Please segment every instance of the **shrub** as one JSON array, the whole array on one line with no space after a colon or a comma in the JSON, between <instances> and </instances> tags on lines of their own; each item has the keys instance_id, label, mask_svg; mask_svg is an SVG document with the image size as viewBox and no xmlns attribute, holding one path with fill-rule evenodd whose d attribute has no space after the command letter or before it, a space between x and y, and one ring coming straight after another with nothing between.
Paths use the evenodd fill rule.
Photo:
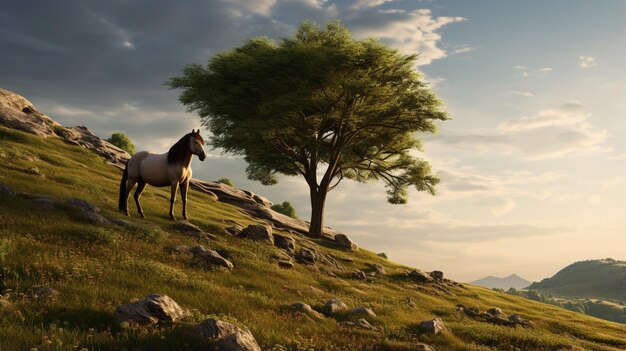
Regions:
<instances>
[{"instance_id":1,"label":"shrub","mask_svg":"<svg viewBox=\"0 0 626 351\"><path fill-rule=\"evenodd\" d=\"M124 134L125 133L120 132L116 132L111 135L111 136L107 141L123 150L127 151L127 152L132 155L136 153L135 148L129 137Z\"/></svg>"},{"instance_id":2,"label":"shrub","mask_svg":"<svg viewBox=\"0 0 626 351\"><path fill-rule=\"evenodd\" d=\"M388 255L387 257L386 253L383 252L379 253L376 255L385 259L388 259Z\"/></svg>"},{"instance_id":3,"label":"shrub","mask_svg":"<svg viewBox=\"0 0 626 351\"><path fill-rule=\"evenodd\" d=\"M276 204L271 207L273 210L279 213L283 214L292 218L298 218L295 209L289 201L285 201L281 204Z\"/></svg>"},{"instance_id":4,"label":"shrub","mask_svg":"<svg viewBox=\"0 0 626 351\"><path fill-rule=\"evenodd\" d=\"M232 187L234 187L234 184L231 179L227 178L222 178L218 180L218 182L223 184L228 185Z\"/></svg>"}]
</instances>

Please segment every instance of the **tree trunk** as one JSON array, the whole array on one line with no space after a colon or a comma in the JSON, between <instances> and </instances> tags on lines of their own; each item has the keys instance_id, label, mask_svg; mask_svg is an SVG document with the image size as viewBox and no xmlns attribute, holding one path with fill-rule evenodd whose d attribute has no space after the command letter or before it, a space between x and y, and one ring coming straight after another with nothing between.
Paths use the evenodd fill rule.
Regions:
<instances>
[{"instance_id":1,"label":"tree trunk","mask_svg":"<svg viewBox=\"0 0 626 351\"><path fill-rule=\"evenodd\" d=\"M327 189L321 188L318 190L312 189L310 190L311 210L311 216L309 232L310 237L318 238L322 236L323 232L324 213L324 209L327 192Z\"/></svg>"}]
</instances>

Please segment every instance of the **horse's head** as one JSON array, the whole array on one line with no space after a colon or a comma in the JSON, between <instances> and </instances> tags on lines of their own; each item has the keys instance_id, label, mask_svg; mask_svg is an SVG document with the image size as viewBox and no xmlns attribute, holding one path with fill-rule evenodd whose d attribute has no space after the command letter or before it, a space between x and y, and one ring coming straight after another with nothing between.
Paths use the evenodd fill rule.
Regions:
<instances>
[{"instance_id":1,"label":"horse's head","mask_svg":"<svg viewBox=\"0 0 626 351\"><path fill-rule=\"evenodd\" d=\"M193 154L198 156L201 161L204 161L206 157L206 153L203 146L204 146L204 140L201 136L199 132L201 130L196 130L198 131L192 130L190 137L190 152Z\"/></svg>"}]
</instances>

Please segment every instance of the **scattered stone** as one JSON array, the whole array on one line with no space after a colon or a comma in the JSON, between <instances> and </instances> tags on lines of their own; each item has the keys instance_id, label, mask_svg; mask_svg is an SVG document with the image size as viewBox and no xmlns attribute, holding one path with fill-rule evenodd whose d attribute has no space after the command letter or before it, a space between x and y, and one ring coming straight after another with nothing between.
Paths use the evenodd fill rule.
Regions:
<instances>
[{"instance_id":1,"label":"scattered stone","mask_svg":"<svg viewBox=\"0 0 626 351\"><path fill-rule=\"evenodd\" d=\"M271 227L264 225L250 225L244 229L241 234L241 237L256 241L266 242L270 244L274 244L274 238Z\"/></svg>"},{"instance_id":2,"label":"scattered stone","mask_svg":"<svg viewBox=\"0 0 626 351\"><path fill-rule=\"evenodd\" d=\"M486 313L493 317L497 318L506 319L507 317L500 308L495 307L487 310Z\"/></svg>"},{"instance_id":3,"label":"scattered stone","mask_svg":"<svg viewBox=\"0 0 626 351\"><path fill-rule=\"evenodd\" d=\"M68 200L69 205L70 204L81 209L84 217L93 222L103 224L109 224L110 222L103 216L99 213L100 209L84 200L76 198L72 198Z\"/></svg>"},{"instance_id":4,"label":"scattered stone","mask_svg":"<svg viewBox=\"0 0 626 351\"><path fill-rule=\"evenodd\" d=\"M351 273L352 278L360 280L367 280L367 276L363 271L359 270Z\"/></svg>"},{"instance_id":5,"label":"scattered stone","mask_svg":"<svg viewBox=\"0 0 626 351\"><path fill-rule=\"evenodd\" d=\"M322 309L323 313L327 315L332 315L337 313L344 312L348 310L348 306L340 300L336 298L335 298L328 300L325 304Z\"/></svg>"},{"instance_id":6,"label":"scattered stone","mask_svg":"<svg viewBox=\"0 0 626 351\"><path fill-rule=\"evenodd\" d=\"M408 276L413 280L417 282L425 283L434 281L433 280L433 278L429 275L427 274L423 271L418 269L414 269L408 273Z\"/></svg>"},{"instance_id":7,"label":"scattered stone","mask_svg":"<svg viewBox=\"0 0 626 351\"><path fill-rule=\"evenodd\" d=\"M295 252L295 241L293 238L286 236L278 234L274 234L274 245L289 252Z\"/></svg>"},{"instance_id":8,"label":"scattered stone","mask_svg":"<svg viewBox=\"0 0 626 351\"><path fill-rule=\"evenodd\" d=\"M205 260L211 263L225 267L228 269L232 269L234 266L230 261L220 255L220 254L213 250L205 249L202 245L198 245L188 250L195 256Z\"/></svg>"},{"instance_id":9,"label":"scattered stone","mask_svg":"<svg viewBox=\"0 0 626 351\"><path fill-rule=\"evenodd\" d=\"M431 334L437 334L442 332L446 330L442 320L439 318L434 318L436 319L422 321L420 324L420 328L423 332Z\"/></svg>"},{"instance_id":10,"label":"scattered stone","mask_svg":"<svg viewBox=\"0 0 626 351\"><path fill-rule=\"evenodd\" d=\"M25 291L25 295L28 299L32 300L36 300L50 302L54 301L61 295L57 290L41 285L36 285L32 286Z\"/></svg>"},{"instance_id":11,"label":"scattered stone","mask_svg":"<svg viewBox=\"0 0 626 351\"><path fill-rule=\"evenodd\" d=\"M324 318L322 314L314 310L313 310L311 306L305 303L299 302L298 302L291 305L291 308L293 311L302 313L318 319L320 319Z\"/></svg>"},{"instance_id":12,"label":"scattered stone","mask_svg":"<svg viewBox=\"0 0 626 351\"><path fill-rule=\"evenodd\" d=\"M344 234L339 233L341 234L336 234L334 238L335 243L341 248L346 249L352 251L356 251L358 250L358 246L353 242Z\"/></svg>"},{"instance_id":13,"label":"scattered stone","mask_svg":"<svg viewBox=\"0 0 626 351\"><path fill-rule=\"evenodd\" d=\"M438 270L430 272L430 276L436 281L443 281L444 277L444 275L442 271L436 271Z\"/></svg>"},{"instance_id":14,"label":"scattered stone","mask_svg":"<svg viewBox=\"0 0 626 351\"><path fill-rule=\"evenodd\" d=\"M430 346L430 345L422 343L417 343L416 348L417 346L417 351L435 351L435 349Z\"/></svg>"},{"instance_id":15,"label":"scattered stone","mask_svg":"<svg viewBox=\"0 0 626 351\"><path fill-rule=\"evenodd\" d=\"M204 232L202 229L186 220L179 220L174 224L174 229L184 234L200 238L205 238L216 239L218 238L214 235Z\"/></svg>"},{"instance_id":16,"label":"scattered stone","mask_svg":"<svg viewBox=\"0 0 626 351\"><path fill-rule=\"evenodd\" d=\"M280 268L289 269L293 268L294 266L293 262L286 260L280 260L279 262L278 260L278 265Z\"/></svg>"},{"instance_id":17,"label":"scattered stone","mask_svg":"<svg viewBox=\"0 0 626 351\"><path fill-rule=\"evenodd\" d=\"M304 264L312 265L316 263L317 257L316 251L314 250L315 249L302 247L296 254L295 257L298 262Z\"/></svg>"},{"instance_id":18,"label":"scattered stone","mask_svg":"<svg viewBox=\"0 0 626 351\"><path fill-rule=\"evenodd\" d=\"M415 302L409 297L408 297L404 299L404 301L407 305L407 306L412 308L417 306Z\"/></svg>"},{"instance_id":19,"label":"scattered stone","mask_svg":"<svg viewBox=\"0 0 626 351\"><path fill-rule=\"evenodd\" d=\"M119 306L116 310L115 315L115 319L118 324L124 322L141 325L162 324L172 323L182 318L186 315L186 311L181 308L175 301L166 295L151 294L141 300L136 299L127 304Z\"/></svg>"},{"instance_id":20,"label":"scattered stone","mask_svg":"<svg viewBox=\"0 0 626 351\"><path fill-rule=\"evenodd\" d=\"M247 330L242 329L236 325L216 319L210 318L200 323L195 327L196 337L215 343L219 350L228 351L262 351L251 332Z\"/></svg>"},{"instance_id":21,"label":"scattered stone","mask_svg":"<svg viewBox=\"0 0 626 351\"><path fill-rule=\"evenodd\" d=\"M360 306L353 308L350 312L351 315L360 315L368 317L372 319L376 319L377 317L373 310L367 307L363 306Z\"/></svg>"},{"instance_id":22,"label":"scattered stone","mask_svg":"<svg viewBox=\"0 0 626 351\"><path fill-rule=\"evenodd\" d=\"M376 274L384 275L386 274L386 270L385 269L382 265L375 263L373 264L371 264L371 266L373 270Z\"/></svg>"},{"instance_id":23,"label":"scattered stone","mask_svg":"<svg viewBox=\"0 0 626 351\"><path fill-rule=\"evenodd\" d=\"M173 252L181 254L183 253L190 252L190 246L186 245L177 245L173 247L172 246L170 250Z\"/></svg>"},{"instance_id":24,"label":"scattered stone","mask_svg":"<svg viewBox=\"0 0 626 351\"><path fill-rule=\"evenodd\" d=\"M13 190L8 186L4 184L0 183L0 193L3 193L9 195L13 195L15 194Z\"/></svg>"},{"instance_id":25,"label":"scattered stone","mask_svg":"<svg viewBox=\"0 0 626 351\"><path fill-rule=\"evenodd\" d=\"M485 312L481 313L478 307L470 308L460 304L457 305L457 309L472 318L495 324L512 327L519 325L526 328L534 328L535 324L531 321L523 318L518 314L513 314L507 317L505 313L500 309L495 307L489 309Z\"/></svg>"},{"instance_id":26,"label":"scattered stone","mask_svg":"<svg viewBox=\"0 0 626 351\"><path fill-rule=\"evenodd\" d=\"M40 176L45 178L45 175L41 173L38 167L34 166L25 171L27 172L26 173L33 175Z\"/></svg>"},{"instance_id":27,"label":"scattered stone","mask_svg":"<svg viewBox=\"0 0 626 351\"><path fill-rule=\"evenodd\" d=\"M226 232L233 236L239 236L242 232L244 227L238 224L233 224L235 225L225 228L225 230Z\"/></svg>"}]
</instances>

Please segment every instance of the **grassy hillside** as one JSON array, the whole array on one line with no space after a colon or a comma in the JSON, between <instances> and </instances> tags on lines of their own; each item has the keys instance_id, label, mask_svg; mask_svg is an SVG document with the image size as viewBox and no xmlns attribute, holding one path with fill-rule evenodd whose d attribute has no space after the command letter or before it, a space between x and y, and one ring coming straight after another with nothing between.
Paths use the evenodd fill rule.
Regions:
<instances>
[{"instance_id":1,"label":"grassy hillside","mask_svg":"<svg viewBox=\"0 0 626 351\"><path fill-rule=\"evenodd\" d=\"M590 297L612 299L626 301L626 261L620 261L612 259L602 259L598 260L591 260L576 262L564 268L552 277L533 284L528 288L532 289L547 292L567 297L578 298L583 298Z\"/></svg>"},{"instance_id":2,"label":"grassy hillside","mask_svg":"<svg viewBox=\"0 0 626 351\"><path fill-rule=\"evenodd\" d=\"M366 250L351 253L340 250L326 243L276 231L295 238L298 246L310 246L342 263L336 267L321 265L317 268L298 264L291 270L278 268L276 263L280 250L275 247L227 235L223 229L235 222L245 225L258 222L235 207L212 200L209 196L191 190L189 208L191 222L218 238L210 240L190 237L175 231L168 217L168 190L149 187L143 195L143 206L148 218L131 217L126 225L94 224L86 220L76 208L67 204L67 199L77 197L98 206L106 217L127 219L116 211L120 171L85 149L67 144L56 138L41 139L31 135L0 127L0 182L20 193L15 195L0 194L0 290L10 296L9 303L0 303L0 350L105 350L109 349L144 350L192 350L204 347L185 337L185 326L213 315L248 327L264 349L286 350L417 350L417 341L428 343L438 350L626 350L626 328L622 325L604 321L555 307L479 287L454 288L448 293L406 280L407 267L392 263ZM140 298L152 293L166 294L194 313L175 327L131 329L116 326L113 319L115 308L135 297ZM344 317L315 320L288 310L285 306L302 301L318 309L328 298L339 297L350 306L364 305L372 308L379 317L370 321L378 331L345 327L339 323ZM457 304L482 308L498 307L508 314L517 313L537 324L535 329L514 328L492 324L470 318L454 309ZM174 253L169 249L180 244L201 244L229 258L236 267L231 270L215 268ZM449 331L434 336L419 332L419 321L440 317ZM357 269L368 271L371 263L382 264L388 273L368 281L352 279L349 274ZM59 291L59 298L50 301L29 297L29 287L43 285ZM49 197L54 202L28 197L26 193ZM45 177L27 171L35 165Z\"/></svg>"}]
</instances>

